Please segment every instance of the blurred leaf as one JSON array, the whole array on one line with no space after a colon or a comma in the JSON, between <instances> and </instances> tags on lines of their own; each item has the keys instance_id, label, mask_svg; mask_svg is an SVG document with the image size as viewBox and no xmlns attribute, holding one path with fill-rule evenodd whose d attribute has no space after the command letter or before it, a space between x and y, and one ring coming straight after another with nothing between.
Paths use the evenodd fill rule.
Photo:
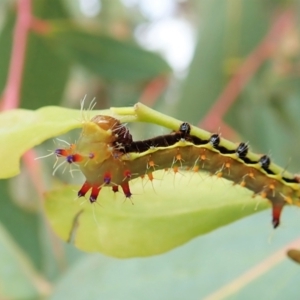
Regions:
<instances>
[{"instance_id":1,"label":"blurred leaf","mask_svg":"<svg viewBox=\"0 0 300 300\"><path fill-rule=\"evenodd\" d=\"M114 195L110 188L102 188L97 205L92 205L87 201L83 204L81 199L75 200L77 187L66 187L46 193L46 213L55 232L65 241L72 241L79 249L90 252L101 252L110 256L121 257L147 256L165 252L188 241L198 235L204 234L257 211L255 207L260 201L259 210L264 209L269 205L259 197L253 201L252 192L237 186L233 186L231 182L200 173L200 175L182 172L176 175L157 170L154 174L155 181L146 183L139 179L130 182L133 195L134 206L127 200L124 204L125 196L120 193Z\"/></svg>"},{"instance_id":2,"label":"blurred leaf","mask_svg":"<svg viewBox=\"0 0 300 300\"><path fill-rule=\"evenodd\" d=\"M36 109L42 106L59 104L62 100L62 96L65 90L66 83L69 77L70 66L69 62L63 59L54 52L44 40L41 36L31 33L28 40L27 52L21 91L21 107L31 109Z\"/></svg>"},{"instance_id":3,"label":"blurred leaf","mask_svg":"<svg viewBox=\"0 0 300 300\"><path fill-rule=\"evenodd\" d=\"M39 228L40 222L40 218L38 214L26 211L21 209L13 202L9 187L9 180L0 180L0 204L1 208L0 213L0 221L4 224L6 228L13 237L18 244L30 257L33 262L37 267L41 268L42 264L42 259ZM13 188L19 188L18 186Z\"/></svg>"},{"instance_id":4,"label":"blurred leaf","mask_svg":"<svg viewBox=\"0 0 300 300\"><path fill-rule=\"evenodd\" d=\"M33 5L33 12L35 16L44 19L48 20L51 19L58 19L69 18L69 14L65 7L65 1L61 0L53 0L50 2L47 0L34 0L32 1Z\"/></svg>"},{"instance_id":5,"label":"blurred leaf","mask_svg":"<svg viewBox=\"0 0 300 300\"><path fill-rule=\"evenodd\" d=\"M66 83L69 77L70 65L68 61L57 54L55 50L47 43L45 43L44 37L31 32L28 37L25 62L24 70L21 93L21 105L23 108L34 109L48 105L55 105L61 103L63 94L65 90ZM35 15L43 18L44 19L68 19L68 16L62 5L60 0L54 0L50 2L46 0L35 0L33 3Z\"/></svg>"},{"instance_id":6,"label":"blurred leaf","mask_svg":"<svg viewBox=\"0 0 300 300\"><path fill-rule=\"evenodd\" d=\"M266 224L270 214L268 210L243 219L203 236L197 238L184 245L164 254L150 257L123 260L110 258L98 254L86 256L77 264L69 269L58 281L50 300L56 300L66 299L81 300L88 294L97 299L129 299L133 300L168 299L206 299L217 292L222 296L210 299L296 299L299 294L299 266L280 256L273 259L273 254L281 250L287 244L299 237L299 215L297 210L291 208L284 211L285 226L279 228L274 236ZM270 289L270 281L274 285ZM80 277L80 286L77 282ZM269 240L271 233L273 237Z\"/></svg>"},{"instance_id":7,"label":"blurred leaf","mask_svg":"<svg viewBox=\"0 0 300 300\"><path fill-rule=\"evenodd\" d=\"M231 1L205 0L201 2L200 8L203 18L199 30L198 42L188 75L184 83L179 101L177 107L177 117L187 120L193 123L198 123L206 114L218 97L231 76L242 61L259 42L266 32L269 13L269 7L262 1Z\"/></svg>"},{"instance_id":8,"label":"blurred leaf","mask_svg":"<svg viewBox=\"0 0 300 300\"><path fill-rule=\"evenodd\" d=\"M66 29L59 27L52 35L47 37L49 42L57 48L64 58L69 60L74 63L79 63L98 75L106 79L126 81L128 82L149 80L160 75L168 75L171 70L167 63L157 54L144 50L137 45L131 42L118 40L101 33L91 33L80 30L75 27Z\"/></svg>"},{"instance_id":9,"label":"blurred leaf","mask_svg":"<svg viewBox=\"0 0 300 300\"><path fill-rule=\"evenodd\" d=\"M0 295L0 299L36 299L49 294L50 290L50 286L48 282L37 273L28 259L15 244L10 238L0 224L0 227L0 280L1 284Z\"/></svg>"},{"instance_id":10,"label":"blurred leaf","mask_svg":"<svg viewBox=\"0 0 300 300\"><path fill-rule=\"evenodd\" d=\"M15 20L15 11L9 10L7 15L6 18L5 23L0 34L0 46L1 44L0 51L0 89L1 93L4 89L7 81L8 70L9 64L11 58L12 40L14 26Z\"/></svg>"}]
</instances>

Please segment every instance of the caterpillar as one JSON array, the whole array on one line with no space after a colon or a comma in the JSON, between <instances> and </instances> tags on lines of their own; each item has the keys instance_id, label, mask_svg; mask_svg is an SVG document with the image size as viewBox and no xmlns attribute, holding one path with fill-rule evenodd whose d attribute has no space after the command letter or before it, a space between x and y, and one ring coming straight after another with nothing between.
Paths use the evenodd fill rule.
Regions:
<instances>
[{"instance_id":1,"label":"caterpillar","mask_svg":"<svg viewBox=\"0 0 300 300\"><path fill-rule=\"evenodd\" d=\"M171 169L176 173L180 170L188 170L192 172L204 172L227 179L254 192L253 197L259 195L269 200L272 205L272 223L274 228L279 226L281 212L285 204L294 204L299 205L300 191L300 177L280 168L272 163L269 155L261 155L258 159L254 159L255 155L251 155L248 144L243 142L236 145L229 143L218 134L214 133L207 137L196 134L191 134L192 126L186 122L182 122L178 129L168 134L159 136L146 140L134 141L127 127L114 117L99 115L84 123L82 131L76 144L72 144L66 148L55 149L56 157L62 157L70 164L74 163L78 165L86 180L78 192L78 197L83 197L91 190L89 201L94 204L102 188L111 187L113 192L117 192L121 188L126 198L131 198L130 181L135 178L147 176L152 181L154 170Z\"/></svg>"}]
</instances>

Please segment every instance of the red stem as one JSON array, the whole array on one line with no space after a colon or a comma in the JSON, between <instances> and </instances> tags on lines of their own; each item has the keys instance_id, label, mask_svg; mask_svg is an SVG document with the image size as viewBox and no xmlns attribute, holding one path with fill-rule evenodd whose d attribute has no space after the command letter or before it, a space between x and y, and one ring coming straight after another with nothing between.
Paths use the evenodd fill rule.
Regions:
<instances>
[{"instance_id":1,"label":"red stem","mask_svg":"<svg viewBox=\"0 0 300 300\"><path fill-rule=\"evenodd\" d=\"M31 0L19 0L17 3L17 17L14 30L13 39L12 50L7 82L3 95L3 99L0 106L1 110L6 110L18 108L20 101L20 93L22 82L26 51L27 42L29 31L32 26L35 30L39 28L41 33L45 27L43 23L33 18L31 12L32 8L31 4L32 4ZM23 157L23 161L29 172L32 181L41 201L40 204L40 211L45 221L47 231L52 243L52 248L59 263L63 265L64 263L62 246L52 232L43 211L42 204L44 185L40 175L42 172L40 163L34 160L36 156L34 150L29 150Z\"/></svg>"},{"instance_id":2,"label":"red stem","mask_svg":"<svg viewBox=\"0 0 300 300\"><path fill-rule=\"evenodd\" d=\"M64 270L65 268L65 264L64 251L60 242L58 238L53 232L50 225L45 213L44 208L43 200L44 196L44 183L41 177L41 175L43 172L41 165L41 163L35 160L36 156L36 152L32 149L28 151L23 155L23 161L25 166L28 171L34 187L38 193L39 205L39 211L43 218L45 224L45 228L47 235L50 239L52 247L52 250L58 263L59 269Z\"/></svg>"},{"instance_id":3,"label":"red stem","mask_svg":"<svg viewBox=\"0 0 300 300\"><path fill-rule=\"evenodd\" d=\"M17 17L14 32L10 66L9 67L7 83L4 92L3 99L1 107L2 110L7 110L16 108L19 106L20 98L20 91L21 87L24 64L28 34L30 28L31 18L31 0L19 0L17 3Z\"/></svg>"},{"instance_id":4,"label":"red stem","mask_svg":"<svg viewBox=\"0 0 300 300\"><path fill-rule=\"evenodd\" d=\"M142 95L140 97L139 102L140 102L150 107L153 107L158 98L165 89L167 84L167 79L164 77L158 77L156 78L155 78L147 84L143 91Z\"/></svg>"},{"instance_id":5,"label":"red stem","mask_svg":"<svg viewBox=\"0 0 300 300\"><path fill-rule=\"evenodd\" d=\"M287 11L279 15L268 33L264 39L249 55L226 86L219 97L209 111L204 119L199 123L199 127L203 127L209 130L213 130L222 122L222 118L226 113L237 98L238 96L249 81L254 75L262 64L272 55L277 46L279 38L293 22L293 12Z\"/></svg>"},{"instance_id":6,"label":"red stem","mask_svg":"<svg viewBox=\"0 0 300 300\"><path fill-rule=\"evenodd\" d=\"M40 199L44 198L43 197L44 189L42 188L43 186L43 181L41 177L41 175L43 172L41 168L41 164L36 160L35 161L36 155L35 151L32 149L23 154L23 161L27 169L32 180L33 184L35 188L38 193Z\"/></svg>"}]
</instances>

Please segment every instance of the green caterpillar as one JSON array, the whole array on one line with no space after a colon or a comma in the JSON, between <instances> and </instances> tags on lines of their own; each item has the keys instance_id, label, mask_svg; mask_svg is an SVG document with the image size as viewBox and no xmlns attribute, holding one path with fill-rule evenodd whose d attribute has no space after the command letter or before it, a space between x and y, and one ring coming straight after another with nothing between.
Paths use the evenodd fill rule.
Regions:
<instances>
[{"instance_id":1,"label":"green caterpillar","mask_svg":"<svg viewBox=\"0 0 300 300\"><path fill-rule=\"evenodd\" d=\"M281 210L285 204L299 204L300 190L299 179L298 175L293 175L273 164L267 155L262 155L257 160L257 156L250 152L247 143L241 143L237 146L223 139L217 134L207 134L203 135L191 133L194 127L187 123L182 123L177 130L168 134L141 141L134 141L126 126L122 125L119 120L109 116L97 116L88 121L83 123L83 129L77 143L64 148L55 150L55 154L59 157L64 157L68 163L76 163L87 179L78 193L79 197L85 196L90 189L91 191L89 199L91 203L95 202L102 188L110 186L115 193L121 187L126 197L130 198L132 194L129 185L131 179L147 176L153 181L153 171L163 169L172 169L175 173L182 169L192 172L204 172L227 179L254 192L253 196L258 195L269 200L272 204L272 222L275 229L279 225Z\"/></svg>"}]
</instances>

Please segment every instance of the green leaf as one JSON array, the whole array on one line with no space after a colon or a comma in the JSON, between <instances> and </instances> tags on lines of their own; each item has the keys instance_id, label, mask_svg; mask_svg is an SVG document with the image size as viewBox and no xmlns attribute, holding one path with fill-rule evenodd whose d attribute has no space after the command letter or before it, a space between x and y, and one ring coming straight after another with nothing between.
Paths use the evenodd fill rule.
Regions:
<instances>
[{"instance_id":1,"label":"green leaf","mask_svg":"<svg viewBox=\"0 0 300 300\"><path fill-rule=\"evenodd\" d=\"M118 80L130 82L135 81L145 81L161 75L166 75L170 73L170 68L166 62L157 54L144 50L140 47L132 42L118 40L102 33L94 33L86 32L76 28L66 28L62 30L60 25L59 30L53 32L51 36L46 37L51 44L57 48L62 56L72 62L78 63L100 76L107 79Z\"/></svg>"},{"instance_id":2,"label":"green leaf","mask_svg":"<svg viewBox=\"0 0 300 300\"><path fill-rule=\"evenodd\" d=\"M101 252L111 256L120 257L148 256L165 252L188 241L196 236L209 232L243 217L254 213L267 207L267 202L259 197L253 199L251 192L239 186L233 186L231 182L206 175L202 173L196 174L183 172L175 175L164 171L154 171L155 180L151 183L145 179L138 179L130 182L131 186L133 206L122 193L113 194L110 188L102 188L97 204L92 205L86 200L76 199L76 192L78 187L66 187L46 193L46 213L55 232L65 241L72 241L79 249L90 252Z\"/></svg>"},{"instance_id":3,"label":"green leaf","mask_svg":"<svg viewBox=\"0 0 300 300\"><path fill-rule=\"evenodd\" d=\"M0 295L0 299L34 299L49 294L50 290L50 284L44 279L36 272L28 259L15 244L10 238L8 234L5 231L1 224L0 225L0 280L1 284Z\"/></svg>"},{"instance_id":4,"label":"green leaf","mask_svg":"<svg viewBox=\"0 0 300 300\"><path fill-rule=\"evenodd\" d=\"M3 112L0 116L0 144L3 145L0 149L0 155L3 159L1 161L0 178L6 178L14 176L19 173L19 160L22 154L28 150L48 139L57 136L73 129L81 127L82 116L80 112L81 111L56 107L45 107L34 111L19 109ZM89 115L102 114L112 114L108 111L94 111Z\"/></svg>"}]
</instances>

